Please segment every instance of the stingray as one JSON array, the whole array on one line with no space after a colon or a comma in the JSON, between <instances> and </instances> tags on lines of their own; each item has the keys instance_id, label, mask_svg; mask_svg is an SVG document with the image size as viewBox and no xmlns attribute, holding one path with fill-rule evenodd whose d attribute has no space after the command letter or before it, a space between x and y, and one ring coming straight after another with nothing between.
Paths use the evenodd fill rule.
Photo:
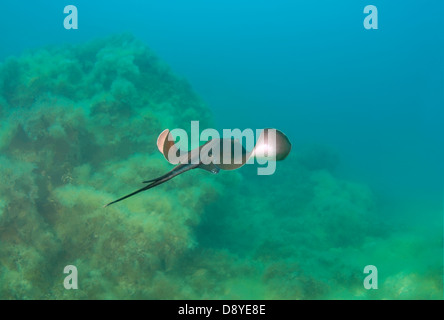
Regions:
<instances>
[{"instance_id":1,"label":"stingray","mask_svg":"<svg viewBox=\"0 0 444 320\"><path fill-rule=\"evenodd\" d=\"M176 165L171 171L157 178L142 182L149 184L142 188L109 203L104 206L105 207L123 200L164 183L169 180L189 170L199 168L210 172L216 175L221 170L235 170L245 165L250 160L254 158L258 159L273 160L279 161L285 159L291 150L291 143L285 134L276 129L267 128L262 131L257 142L251 151L248 153L240 141L233 138L219 138L210 140L203 145L185 153L181 153L168 129L164 130L159 136L157 142L157 146L159 150L164 156L166 160L172 164Z\"/></svg>"}]
</instances>

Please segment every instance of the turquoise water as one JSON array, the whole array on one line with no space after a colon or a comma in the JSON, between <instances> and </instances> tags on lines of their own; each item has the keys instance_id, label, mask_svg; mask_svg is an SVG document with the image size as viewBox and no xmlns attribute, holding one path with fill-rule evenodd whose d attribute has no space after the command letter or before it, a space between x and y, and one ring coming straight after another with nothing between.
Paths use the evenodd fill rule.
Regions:
<instances>
[{"instance_id":1,"label":"turquoise water","mask_svg":"<svg viewBox=\"0 0 444 320\"><path fill-rule=\"evenodd\" d=\"M63 26L65 4L54 4L49 1L2 4L0 19L3 44L0 54L0 299L433 299L443 298L443 200L444 42L443 23L444 5L437 1L406 3L402 6L383 2L371 3L378 8L378 30L366 30L363 25L365 1L319 2L296 4L292 1L219 2L193 1L175 1L131 1L94 4L78 0L78 30L66 30ZM141 181L158 177L173 168L156 149L156 138L164 128L189 130L191 121L198 120L201 128L234 129L276 127L287 134L294 148L272 176L259 176L254 165L213 175L201 170L192 170L160 186L109 207L101 206L142 186ZM63 283L67 264L77 268L78 289L66 290ZM364 288L365 266L376 266L378 289Z\"/></svg>"}]
</instances>

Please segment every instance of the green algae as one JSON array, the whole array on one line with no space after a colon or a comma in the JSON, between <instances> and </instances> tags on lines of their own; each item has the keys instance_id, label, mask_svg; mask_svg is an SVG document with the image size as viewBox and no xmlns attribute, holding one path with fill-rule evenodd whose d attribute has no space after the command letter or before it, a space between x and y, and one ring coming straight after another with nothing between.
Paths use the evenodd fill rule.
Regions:
<instances>
[{"instance_id":1,"label":"green algae","mask_svg":"<svg viewBox=\"0 0 444 320\"><path fill-rule=\"evenodd\" d=\"M426 236L387 224L378 213L380 208L377 198L367 186L337 178L333 172L339 159L330 150L317 146L290 157L278 165L277 173L270 177L258 176L249 171L220 174L216 177L205 172L191 172L147 193L105 209L101 205L135 188L142 180L161 175L171 168L154 146L158 134L165 128L188 128L191 120L199 120L202 127L211 127L211 113L186 82L178 77L144 45L128 35L120 35L77 46L48 47L8 59L0 67L0 289L0 299L219 299L224 299L423 298L442 298L442 282L440 257L442 244L438 235ZM364 265L377 265L381 275L378 291L363 289ZM79 290L66 290L63 286L63 267L72 264L79 269Z\"/></svg>"}]
</instances>

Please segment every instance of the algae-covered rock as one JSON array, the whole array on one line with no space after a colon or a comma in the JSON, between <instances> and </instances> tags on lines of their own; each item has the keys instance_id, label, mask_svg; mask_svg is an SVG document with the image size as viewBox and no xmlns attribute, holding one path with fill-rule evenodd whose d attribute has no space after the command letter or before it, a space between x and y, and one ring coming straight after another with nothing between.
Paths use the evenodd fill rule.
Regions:
<instances>
[{"instance_id":1,"label":"algae-covered rock","mask_svg":"<svg viewBox=\"0 0 444 320\"><path fill-rule=\"evenodd\" d=\"M368 186L338 178L334 173L340 157L329 148L318 146L297 150L278 166L273 176L258 176L254 167L246 166L237 172L222 172L217 176L193 170L149 191L106 208L101 206L142 186L141 181L159 176L172 169L156 148L157 135L165 128L189 128L191 120L199 120L201 128L211 127L212 121L209 110L200 100L185 80L179 78L143 44L128 35L119 35L76 46L55 46L27 52L21 56L7 59L0 67L0 299L213 299L436 298L442 295L442 277L440 270L441 238L413 235L389 225L378 211L378 199ZM370 291L363 288L363 267L371 262L381 268L380 290ZM78 274L78 290L67 290L64 286L64 268L69 265L77 266Z\"/></svg>"},{"instance_id":2,"label":"algae-covered rock","mask_svg":"<svg viewBox=\"0 0 444 320\"><path fill-rule=\"evenodd\" d=\"M103 204L137 187L142 180L160 175L171 169L158 153L155 143L158 134L165 128L188 128L191 120L198 120L207 126L211 125L209 111L197 97L185 81L177 77L146 47L129 35L121 35L79 46L50 47L26 53L20 57L7 59L0 67L0 103L1 109L0 150L0 177L2 181L0 189L0 255L2 270L0 298L72 298L151 297L143 294L158 272L171 270L184 253L196 245L192 229L198 223L205 204L217 196L216 187L209 185L202 191L198 185L190 183L193 174L174 181L162 192L155 190L146 197L139 197L130 202L104 209ZM80 285L84 293L71 293L61 288L64 265L77 264L80 275ZM186 196L179 190L185 185L189 186Z\"/></svg>"}]
</instances>

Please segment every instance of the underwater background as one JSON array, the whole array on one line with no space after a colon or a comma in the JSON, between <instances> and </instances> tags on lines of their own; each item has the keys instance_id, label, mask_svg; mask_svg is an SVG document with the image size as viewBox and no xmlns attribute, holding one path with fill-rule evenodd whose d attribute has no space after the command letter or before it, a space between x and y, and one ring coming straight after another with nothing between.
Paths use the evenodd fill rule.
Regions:
<instances>
[{"instance_id":1,"label":"underwater background","mask_svg":"<svg viewBox=\"0 0 444 320\"><path fill-rule=\"evenodd\" d=\"M0 6L0 246L0 299L443 299L444 113L444 3L440 1L408 1L401 4L382 1L220 1L78 1L68 2L38 1L3 2ZM274 127L285 132L293 144L292 152L270 177L257 175L255 165L214 175L195 169L158 187L104 209L103 205L142 186L141 181L162 175L171 169L155 145L158 134L165 128L189 130L191 120L200 120L200 128L235 129ZM63 25L65 5L75 5L78 10L78 30L65 30ZM363 7L371 4L378 8L378 30L365 30ZM78 290L66 290L63 285L66 265L78 267ZM365 265L378 267L378 289L364 289Z\"/></svg>"}]
</instances>

